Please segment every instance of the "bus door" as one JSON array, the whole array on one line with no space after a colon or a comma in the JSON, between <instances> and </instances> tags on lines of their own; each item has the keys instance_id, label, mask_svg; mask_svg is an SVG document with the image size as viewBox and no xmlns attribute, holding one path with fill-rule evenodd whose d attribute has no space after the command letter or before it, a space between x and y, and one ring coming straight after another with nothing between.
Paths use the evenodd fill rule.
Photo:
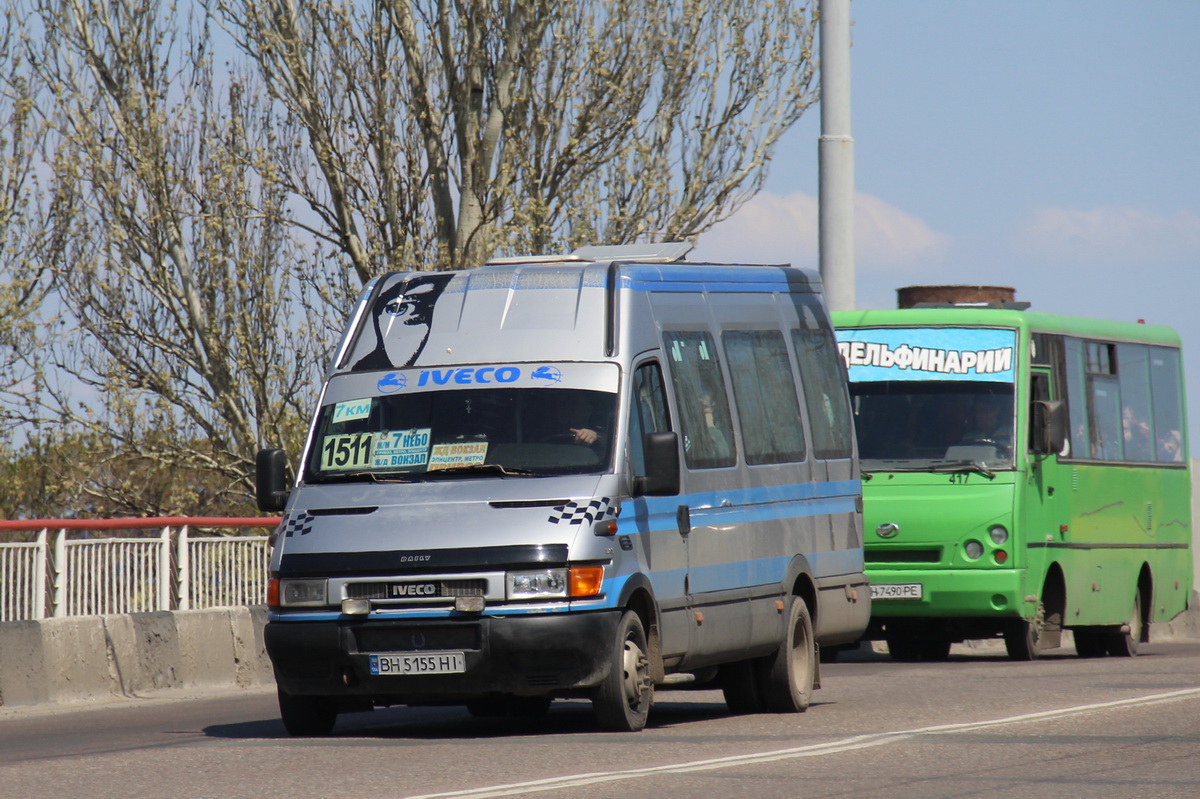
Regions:
<instances>
[{"instance_id":1,"label":"bus door","mask_svg":"<svg viewBox=\"0 0 1200 799\"><path fill-rule=\"evenodd\" d=\"M1064 597L1044 595L1047 569L1053 561L1057 547L1064 539L1063 522L1065 518L1063 510L1069 488L1066 483L1067 475L1058 468L1058 453L1046 455L1036 454L1031 447L1028 453L1029 467L1024 500L1023 528L1025 579L1025 597L1038 596L1043 607L1044 616L1041 648L1058 647L1063 623L1062 613ZM1031 368L1030 401L1057 399L1050 369Z\"/></svg>"}]
</instances>

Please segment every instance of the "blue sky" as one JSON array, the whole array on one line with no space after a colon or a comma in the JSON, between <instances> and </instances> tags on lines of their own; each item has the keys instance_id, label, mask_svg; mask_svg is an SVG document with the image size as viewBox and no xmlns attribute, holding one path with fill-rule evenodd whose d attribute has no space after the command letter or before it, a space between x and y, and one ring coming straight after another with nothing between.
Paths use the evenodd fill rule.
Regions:
<instances>
[{"instance_id":1,"label":"blue sky","mask_svg":"<svg viewBox=\"0 0 1200 799\"><path fill-rule=\"evenodd\" d=\"M1003 3L974 0L852 0L852 132L855 142L857 307L895 307L896 288L918 284L982 284L1011 286L1037 310L1163 324L1176 328L1184 339L1193 455L1200 454L1200 120L1200 0L1013 0ZM729 219L702 236L691 259L770 261L817 268L817 142L820 131L819 107L813 107L780 145L765 190Z\"/></svg>"}]
</instances>

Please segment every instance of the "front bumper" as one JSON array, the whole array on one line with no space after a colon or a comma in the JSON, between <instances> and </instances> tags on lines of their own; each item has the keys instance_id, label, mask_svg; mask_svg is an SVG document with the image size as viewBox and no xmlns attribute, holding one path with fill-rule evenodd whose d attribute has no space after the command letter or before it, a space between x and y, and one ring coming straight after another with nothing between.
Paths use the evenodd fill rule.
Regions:
<instances>
[{"instance_id":1,"label":"front bumper","mask_svg":"<svg viewBox=\"0 0 1200 799\"><path fill-rule=\"evenodd\" d=\"M497 692L525 695L556 695L599 684L608 674L619 613L615 611L544 615L405 620L343 619L324 621L270 621L265 628L265 642L280 689L291 694L371 698L379 704L427 704L452 703ZM414 653L462 650L465 657L465 672L455 674L371 675L369 664L370 654Z\"/></svg>"}]
</instances>

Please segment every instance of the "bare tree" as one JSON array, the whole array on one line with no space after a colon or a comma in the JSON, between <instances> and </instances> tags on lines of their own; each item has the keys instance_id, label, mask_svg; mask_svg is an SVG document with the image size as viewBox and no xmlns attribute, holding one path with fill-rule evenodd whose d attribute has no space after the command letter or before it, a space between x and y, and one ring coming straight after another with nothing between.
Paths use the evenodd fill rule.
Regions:
<instances>
[{"instance_id":1,"label":"bare tree","mask_svg":"<svg viewBox=\"0 0 1200 799\"><path fill-rule=\"evenodd\" d=\"M473 265L497 251L536 251L587 243L694 237L729 214L761 187L774 145L812 102L814 12L784 0L750 4L735 0L380 0L365 7L322 0L213 0L225 26L258 67L269 90L306 135L310 158L281 158L273 178L308 205L319 223L313 229L341 249L360 280L392 268L449 268Z\"/></svg>"},{"instance_id":2,"label":"bare tree","mask_svg":"<svg viewBox=\"0 0 1200 799\"><path fill-rule=\"evenodd\" d=\"M778 139L812 103L814 11L782 0L750 5L732 0L390 0L342 6L327 0L205 0L207 5L141 0L12 0L0 34L0 319L0 422L20 425L18 438L0 443L18 451L10 476L21 481L20 513L46 507L38 497L55 496L78 512L157 514L246 508L253 452L261 445L298 445L320 366L356 290L375 273L398 268L437 269L475 265L490 255L557 250L584 244L695 237L759 189ZM218 57L214 20L238 47Z\"/></svg>"},{"instance_id":3,"label":"bare tree","mask_svg":"<svg viewBox=\"0 0 1200 799\"><path fill-rule=\"evenodd\" d=\"M214 83L207 28L155 0L42 0L36 7L54 57L38 63L38 73L52 92L55 147L48 160L69 231L52 255L55 301L71 336L53 346L64 379L46 390L43 414L65 428L92 431L111 443L87 460L88 473L81 483L105 507L136 513L194 512L247 497L253 452L266 442L296 442L311 396L317 363L339 318L311 295L320 261L291 238L285 196L272 184L263 184L252 164L264 151L279 148L281 132L261 101L236 74Z\"/></svg>"}]
</instances>

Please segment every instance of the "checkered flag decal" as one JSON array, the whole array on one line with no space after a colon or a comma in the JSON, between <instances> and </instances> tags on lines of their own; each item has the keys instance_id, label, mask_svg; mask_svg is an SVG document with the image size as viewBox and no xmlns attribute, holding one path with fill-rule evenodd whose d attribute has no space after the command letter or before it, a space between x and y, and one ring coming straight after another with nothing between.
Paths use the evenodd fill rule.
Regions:
<instances>
[{"instance_id":1,"label":"checkered flag decal","mask_svg":"<svg viewBox=\"0 0 1200 799\"><path fill-rule=\"evenodd\" d=\"M582 505L573 501L553 508L554 512L548 519L549 523L577 525L585 523L591 523L616 516L617 512L612 508L609 497L592 500Z\"/></svg>"},{"instance_id":2,"label":"checkered flag decal","mask_svg":"<svg viewBox=\"0 0 1200 799\"><path fill-rule=\"evenodd\" d=\"M292 537L294 534L305 535L312 531L313 522L316 518L304 511L289 516L282 524L285 537Z\"/></svg>"}]
</instances>

